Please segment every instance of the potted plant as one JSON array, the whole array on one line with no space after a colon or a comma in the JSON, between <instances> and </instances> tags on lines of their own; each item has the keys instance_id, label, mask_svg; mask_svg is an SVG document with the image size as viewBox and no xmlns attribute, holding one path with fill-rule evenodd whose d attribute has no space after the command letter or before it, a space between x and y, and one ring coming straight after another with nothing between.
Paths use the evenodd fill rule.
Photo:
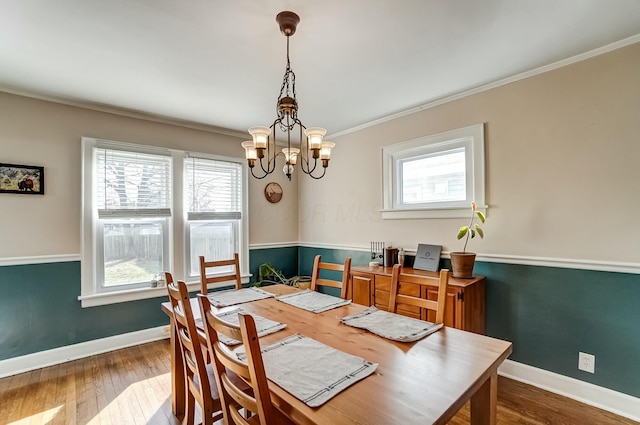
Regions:
<instances>
[{"instance_id":1,"label":"potted plant","mask_svg":"<svg viewBox=\"0 0 640 425\"><path fill-rule=\"evenodd\" d=\"M453 276L460 278L472 278L476 255L475 253L467 252L466 249L469 239L473 238L477 235L483 238L484 234L482 227L477 223L473 223L476 216L483 224L485 221L485 216L481 211L477 210L477 204L472 201L472 215L469 225L461 226L457 235L458 240L465 238L465 241L462 252L452 252L450 253Z\"/></svg>"}]
</instances>

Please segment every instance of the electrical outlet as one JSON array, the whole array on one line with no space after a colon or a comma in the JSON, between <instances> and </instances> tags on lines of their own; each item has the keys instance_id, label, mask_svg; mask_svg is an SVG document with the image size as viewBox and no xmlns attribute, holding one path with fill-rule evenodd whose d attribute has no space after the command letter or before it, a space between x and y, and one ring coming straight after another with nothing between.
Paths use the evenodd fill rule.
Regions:
<instances>
[{"instance_id":1,"label":"electrical outlet","mask_svg":"<svg viewBox=\"0 0 640 425\"><path fill-rule=\"evenodd\" d=\"M595 373L595 355L579 352L578 369L591 373Z\"/></svg>"},{"instance_id":2,"label":"electrical outlet","mask_svg":"<svg viewBox=\"0 0 640 425\"><path fill-rule=\"evenodd\" d=\"M170 326L166 326L162 328L162 334L165 336L169 336L170 334Z\"/></svg>"}]
</instances>

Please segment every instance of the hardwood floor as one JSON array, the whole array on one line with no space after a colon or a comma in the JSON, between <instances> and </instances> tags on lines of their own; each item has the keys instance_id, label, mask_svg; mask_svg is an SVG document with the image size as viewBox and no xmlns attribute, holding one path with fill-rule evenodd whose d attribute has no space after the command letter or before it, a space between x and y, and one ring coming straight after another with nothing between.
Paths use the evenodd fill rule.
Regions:
<instances>
[{"instance_id":1,"label":"hardwood floor","mask_svg":"<svg viewBox=\"0 0 640 425\"><path fill-rule=\"evenodd\" d=\"M0 424L45 424L49 425L124 424L178 425L179 421L172 414L169 396L170 390L169 342L164 340L86 358L6 378L0 379ZM538 425L543 424L563 424L638 425L638 423L531 386L500 377L499 384L498 424ZM468 404L450 421L450 425L469 424L469 409Z\"/></svg>"}]
</instances>

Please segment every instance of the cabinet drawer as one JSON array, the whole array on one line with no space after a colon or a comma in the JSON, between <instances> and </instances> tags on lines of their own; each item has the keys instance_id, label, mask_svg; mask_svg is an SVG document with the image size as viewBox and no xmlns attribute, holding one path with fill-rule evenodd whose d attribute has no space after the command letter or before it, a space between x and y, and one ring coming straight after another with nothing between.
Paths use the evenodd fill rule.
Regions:
<instances>
[{"instance_id":1,"label":"cabinet drawer","mask_svg":"<svg viewBox=\"0 0 640 425\"><path fill-rule=\"evenodd\" d=\"M390 292L391 278L386 276L375 276L375 287L376 291L385 291L388 293ZM399 289L399 293L402 294L416 296L420 296L420 285L414 284L401 284Z\"/></svg>"},{"instance_id":2,"label":"cabinet drawer","mask_svg":"<svg viewBox=\"0 0 640 425\"><path fill-rule=\"evenodd\" d=\"M388 291L381 291L376 289L375 294L375 304L376 308L387 311L389 306L390 292ZM421 318L421 310L419 307L403 304L398 304L397 312L401 314L417 318ZM412 287L417 285L411 285L411 287L405 289L402 293L414 295L414 294L409 292L415 292L417 288L417 291L418 296L420 292L420 287L414 288Z\"/></svg>"},{"instance_id":3,"label":"cabinet drawer","mask_svg":"<svg viewBox=\"0 0 640 425\"><path fill-rule=\"evenodd\" d=\"M386 276L376 275L375 278L375 286L376 290L378 290L390 292L391 281L391 277L390 276Z\"/></svg>"}]
</instances>

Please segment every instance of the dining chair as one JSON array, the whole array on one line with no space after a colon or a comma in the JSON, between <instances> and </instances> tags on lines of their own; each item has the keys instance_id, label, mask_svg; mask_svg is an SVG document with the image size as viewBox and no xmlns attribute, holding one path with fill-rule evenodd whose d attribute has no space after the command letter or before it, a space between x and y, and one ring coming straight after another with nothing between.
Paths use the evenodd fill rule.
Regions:
<instances>
[{"instance_id":1,"label":"dining chair","mask_svg":"<svg viewBox=\"0 0 640 425\"><path fill-rule=\"evenodd\" d=\"M199 256L200 265L201 287L201 294L208 294L208 284L217 283L229 281L235 281L235 289L239 290L242 288L241 277L239 262L239 257L237 253L234 253L234 259L211 261L205 261L204 256ZM233 266L233 270L222 274L217 274L212 277L207 277L207 269L223 267Z\"/></svg>"},{"instance_id":2,"label":"dining chair","mask_svg":"<svg viewBox=\"0 0 640 425\"><path fill-rule=\"evenodd\" d=\"M443 268L440 272L439 277L434 277L419 275L415 275L402 273L400 264L396 264L393 268L391 282L389 304L388 311L396 313L398 308L398 304L403 304L415 306L423 309L435 311L435 319L432 323L439 324L444 323L444 318L446 303L446 298L447 286L449 278L449 270ZM405 285L409 284L418 285L432 290L435 284L437 287L437 299L433 300L414 295L402 294L400 288ZM426 288L423 292L422 288L418 293L422 294L426 293Z\"/></svg>"},{"instance_id":3,"label":"dining chair","mask_svg":"<svg viewBox=\"0 0 640 425\"><path fill-rule=\"evenodd\" d=\"M183 424L190 425L195 423L195 403L199 403L202 413L202 425L209 425L223 418L222 406L212 367L207 367L206 360L202 350L207 348L202 346L201 339L205 337L205 333L201 334L197 329L189 298L189 294L186 284L182 281L170 282L167 277L167 287L172 308L178 343L180 347L183 359L183 366L185 378L186 406ZM171 274L165 271L165 276L170 275Z\"/></svg>"},{"instance_id":4,"label":"dining chair","mask_svg":"<svg viewBox=\"0 0 640 425\"><path fill-rule=\"evenodd\" d=\"M210 301L205 295L198 294L204 330L207 335L207 344L210 357L214 359L214 371L222 402L224 419L225 424L248 425L292 425L294 424L272 405L270 394L258 338L255 322L251 315L239 312L239 325L234 324L224 321L213 314ZM236 352L229 349L217 338L219 333L241 342L246 354L246 361L241 361L237 356ZM233 380L229 378L229 371L233 372L241 378L251 387L251 391L246 391L236 385Z\"/></svg>"},{"instance_id":5,"label":"dining chair","mask_svg":"<svg viewBox=\"0 0 640 425\"><path fill-rule=\"evenodd\" d=\"M351 266L351 258L346 258L344 264L339 264L323 262L321 260L321 254L315 257L312 275L311 290L317 291L319 286L323 286L337 288L341 289L341 298L346 299L350 297L349 278ZM342 272L342 280L334 280L320 277L321 272L322 270L338 272Z\"/></svg>"}]
</instances>

